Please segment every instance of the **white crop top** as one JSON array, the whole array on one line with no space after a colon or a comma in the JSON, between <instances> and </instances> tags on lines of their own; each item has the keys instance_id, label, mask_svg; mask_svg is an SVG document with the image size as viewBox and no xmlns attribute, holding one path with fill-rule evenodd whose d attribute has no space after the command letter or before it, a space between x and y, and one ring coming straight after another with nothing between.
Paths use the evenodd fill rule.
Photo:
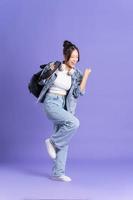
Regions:
<instances>
[{"instance_id":1,"label":"white crop top","mask_svg":"<svg viewBox=\"0 0 133 200\"><path fill-rule=\"evenodd\" d=\"M48 92L52 93L63 94L61 95L66 95L68 89L69 90L71 86L71 75L68 75L68 72L63 66L61 72L58 68L56 72L57 76L57 77L51 87L50 87Z\"/></svg>"}]
</instances>

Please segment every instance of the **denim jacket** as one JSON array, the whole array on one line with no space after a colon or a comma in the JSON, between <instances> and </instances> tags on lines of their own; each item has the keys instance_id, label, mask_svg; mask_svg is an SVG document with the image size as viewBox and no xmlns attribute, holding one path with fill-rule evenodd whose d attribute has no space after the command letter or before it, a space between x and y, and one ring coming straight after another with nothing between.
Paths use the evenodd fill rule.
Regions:
<instances>
[{"instance_id":1,"label":"denim jacket","mask_svg":"<svg viewBox=\"0 0 133 200\"><path fill-rule=\"evenodd\" d=\"M80 70L76 68L74 72L71 76L72 80L72 83L70 88L67 92L66 96L65 97L65 109L74 115L75 113L77 103L77 99L80 95L84 95L85 91L81 91L79 86L80 86L81 81L83 76ZM43 85L43 88L37 100L37 102L43 103L45 96L48 91L48 90L52 85L57 76L57 70L49 77L51 78L46 79L41 81L40 84ZM45 67L43 71L44 73L48 71L50 69L50 65L54 62L50 62ZM61 70L61 64L58 69Z\"/></svg>"}]
</instances>

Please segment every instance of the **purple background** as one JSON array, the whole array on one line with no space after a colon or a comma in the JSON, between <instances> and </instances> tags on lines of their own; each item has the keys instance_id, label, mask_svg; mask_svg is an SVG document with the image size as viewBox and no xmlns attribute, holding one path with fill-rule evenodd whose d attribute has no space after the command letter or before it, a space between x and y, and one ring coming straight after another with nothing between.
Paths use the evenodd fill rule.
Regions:
<instances>
[{"instance_id":1,"label":"purple background","mask_svg":"<svg viewBox=\"0 0 133 200\"><path fill-rule=\"evenodd\" d=\"M112 200L133 200L133 195L133 107L133 61L132 57L133 47L133 0L21 0L0 0L0 120L0 199L5 200L21 200L60 199ZM71 142L69 150L67 168L66 172L72 179L71 183L54 182L49 179L51 172L52 162L48 156L44 144L44 139L50 136L52 132L52 124L47 118L43 110L43 104L36 104L36 100L29 92L27 86L32 74L38 71L39 65L51 61L63 59L62 54L62 44L65 39L72 41L80 48L81 60L78 66L83 72L86 67L92 67L92 72L87 84L86 93L83 97L79 97L77 106L76 115L80 120L81 124L79 129Z\"/></svg>"},{"instance_id":2,"label":"purple background","mask_svg":"<svg viewBox=\"0 0 133 200\"><path fill-rule=\"evenodd\" d=\"M81 59L77 66L83 71L87 67L92 67L92 72L87 84L86 94L78 100L76 115L80 120L81 124L77 133L71 142L69 152L70 159L100 160L109 159L107 160L118 159L133 159L133 103L133 85L132 81L133 73L133 63L132 59L133 45L133 4L132 0L113 0L109 1L103 0L72 0L74 1L66 0L31 0L25 1L11 0L0 0L0 7L0 98L1 96L0 105L1 124L0 137L0 157L1 161L23 161L42 160L48 157L43 143L45 138L51 135L52 131L52 124L47 118L43 111L42 104L36 104L36 100L33 96L29 94L27 87L31 75L39 69L39 65L54 60L62 60L62 44L65 39L69 40L76 44L80 49Z\"/></svg>"}]
</instances>

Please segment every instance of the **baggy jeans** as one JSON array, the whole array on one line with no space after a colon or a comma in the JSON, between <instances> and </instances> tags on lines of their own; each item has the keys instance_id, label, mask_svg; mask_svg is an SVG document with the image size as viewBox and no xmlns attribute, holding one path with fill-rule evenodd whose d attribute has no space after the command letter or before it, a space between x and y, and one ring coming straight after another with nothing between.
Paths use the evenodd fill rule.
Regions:
<instances>
[{"instance_id":1,"label":"baggy jeans","mask_svg":"<svg viewBox=\"0 0 133 200\"><path fill-rule=\"evenodd\" d=\"M72 114L66 110L64 109L65 103L65 96L58 95L50 93L47 93L44 102L44 109L47 116L51 121L52 119L54 129L53 133L50 137L51 142L52 142L56 149L56 159L54 159L54 165L52 169L52 175L55 176L60 176L65 174L65 169L67 157L67 155L69 143L72 137L75 133L80 124L79 120Z\"/></svg>"}]
</instances>

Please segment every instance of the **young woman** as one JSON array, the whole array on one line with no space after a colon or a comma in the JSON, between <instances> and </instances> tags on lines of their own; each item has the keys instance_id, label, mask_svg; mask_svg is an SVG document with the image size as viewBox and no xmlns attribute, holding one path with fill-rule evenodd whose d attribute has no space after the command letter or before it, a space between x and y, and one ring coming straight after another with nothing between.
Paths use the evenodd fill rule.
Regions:
<instances>
[{"instance_id":1,"label":"young woman","mask_svg":"<svg viewBox=\"0 0 133 200\"><path fill-rule=\"evenodd\" d=\"M61 64L59 68L55 70L55 71L48 80L45 80L45 86L42 90L39 96L38 101L43 103L46 114L49 119L52 120L54 127L53 133L50 138L45 140L46 147L49 155L54 161L54 165L52 169L52 178L56 180L64 181L68 182L71 181L71 177L66 176L65 172L65 168L66 162L69 143L71 139L80 125L79 119L75 115L75 111L78 97L84 94L87 80L91 72L91 68L86 68L83 75L80 70L76 68L76 64L80 59L79 49L75 45L68 41L64 41L63 48L64 61ZM52 61L46 68L45 66L45 71L50 69L54 69L54 64Z\"/></svg>"}]
</instances>

